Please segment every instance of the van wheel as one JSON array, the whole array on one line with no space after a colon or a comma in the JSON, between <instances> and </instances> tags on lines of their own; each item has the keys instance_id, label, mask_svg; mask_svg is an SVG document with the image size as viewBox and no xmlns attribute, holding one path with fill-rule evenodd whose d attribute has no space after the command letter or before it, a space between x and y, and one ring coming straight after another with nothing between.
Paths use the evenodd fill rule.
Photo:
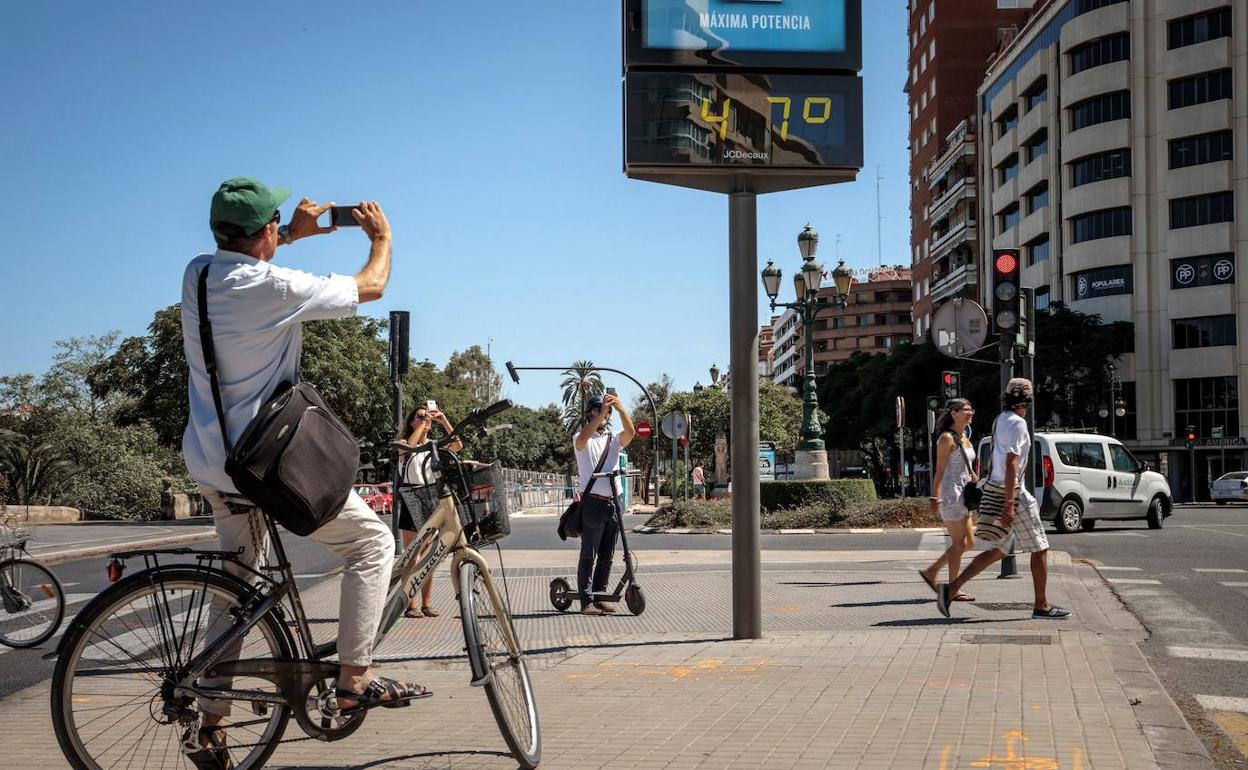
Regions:
<instances>
[{"instance_id":1,"label":"van wheel","mask_svg":"<svg viewBox=\"0 0 1248 770\"><path fill-rule=\"evenodd\" d=\"M1083 519L1081 525L1083 531L1090 531L1094 530L1097 522L1097 520L1093 520Z\"/></svg>"},{"instance_id":2,"label":"van wheel","mask_svg":"<svg viewBox=\"0 0 1248 770\"><path fill-rule=\"evenodd\" d=\"M1082 523L1083 515L1083 507L1078 498L1070 497L1062 501L1054 521L1057 531L1062 534L1069 534L1079 531Z\"/></svg>"},{"instance_id":3,"label":"van wheel","mask_svg":"<svg viewBox=\"0 0 1248 770\"><path fill-rule=\"evenodd\" d=\"M1151 502L1146 516L1149 529L1160 529L1163 527L1164 511L1164 506L1161 497L1154 497Z\"/></svg>"}]
</instances>

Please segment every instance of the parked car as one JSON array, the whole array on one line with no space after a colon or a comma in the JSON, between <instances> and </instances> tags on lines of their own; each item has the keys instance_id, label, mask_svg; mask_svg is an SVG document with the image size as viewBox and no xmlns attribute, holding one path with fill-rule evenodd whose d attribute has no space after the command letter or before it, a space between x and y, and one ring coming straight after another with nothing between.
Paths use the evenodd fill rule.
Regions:
<instances>
[{"instance_id":1,"label":"parked car","mask_svg":"<svg viewBox=\"0 0 1248 770\"><path fill-rule=\"evenodd\" d=\"M1031 458L1035 463L1035 496L1041 503L1041 516L1052 520L1059 534L1093 529L1099 520L1147 520L1149 528L1159 529L1173 511L1173 497L1166 478L1140 461L1116 438L1096 434L1036 431ZM986 467L990 452L990 437L984 437L978 444L978 459L981 467Z\"/></svg>"},{"instance_id":2,"label":"parked car","mask_svg":"<svg viewBox=\"0 0 1248 770\"><path fill-rule=\"evenodd\" d=\"M1210 484L1210 492L1211 498L1217 505L1224 505L1231 502L1248 502L1248 471L1236 471L1225 474Z\"/></svg>"},{"instance_id":3,"label":"parked car","mask_svg":"<svg viewBox=\"0 0 1248 770\"><path fill-rule=\"evenodd\" d=\"M380 484L356 484L353 488L373 511L379 514L389 513L393 504L391 484L387 483Z\"/></svg>"}]
</instances>

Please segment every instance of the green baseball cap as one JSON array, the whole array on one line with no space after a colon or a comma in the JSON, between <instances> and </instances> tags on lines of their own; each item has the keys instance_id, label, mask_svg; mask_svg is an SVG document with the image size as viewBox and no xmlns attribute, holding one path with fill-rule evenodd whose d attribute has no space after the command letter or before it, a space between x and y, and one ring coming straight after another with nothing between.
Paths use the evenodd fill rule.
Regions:
<instances>
[{"instance_id":1,"label":"green baseball cap","mask_svg":"<svg viewBox=\"0 0 1248 770\"><path fill-rule=\"evenodd\" d=\"M290 190L283 187L269 187L254 178L236 177L222 183L212 198L210 217L210 226L218 243L225 243L229 238L215 230L215 223L222 222L236 225L249 235L259 232L273 217L281 203L290 196Z\"/></svg>"}]
</instances>

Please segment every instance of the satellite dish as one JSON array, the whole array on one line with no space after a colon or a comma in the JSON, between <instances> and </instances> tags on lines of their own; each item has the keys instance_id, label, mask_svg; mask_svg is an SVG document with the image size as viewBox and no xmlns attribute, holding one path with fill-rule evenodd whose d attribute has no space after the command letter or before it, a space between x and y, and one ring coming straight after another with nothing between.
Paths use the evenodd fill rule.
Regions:
<instances>
[{"instance_id":1,"label":"satellite dish","mask_svg":"<svg viewBox=\"0 0 1248 770\"><path fill-rule=\"evenodd\" d=\"M971 354L983 346L988 336L988 322L986 313L982 307L972 299L956 298L940 306L936 313L931 328L932 341L942 353L953 358Z\"/></svg>"}]
</instances>

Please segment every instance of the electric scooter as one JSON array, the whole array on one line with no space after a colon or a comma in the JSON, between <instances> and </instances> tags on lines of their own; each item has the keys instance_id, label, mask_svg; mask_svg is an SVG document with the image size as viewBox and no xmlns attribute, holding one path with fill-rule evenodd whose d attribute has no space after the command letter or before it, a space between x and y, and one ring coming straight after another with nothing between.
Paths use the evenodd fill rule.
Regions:
<instances>
[{"instance_id":1,"label":"electric scooter","mask_svg":"<svg viewBox=\"0 0 1248 770\"><path fill-rule=\"evenodd\" d=\"M612 487L615 500L615 513L624 559L624 572L614 591L610 593L594 593L593 600L597 602L607 602L618 603L623 596L624 604L632 615L641 615L644 611L646 604L644 593L636 578L634 558L628 546L622 517L623 511L613 482ZM559 577L551 580L549 595L552 606L561 612L569 609L577 597L577 592L572 584L565 578ZM623 470L592 474L592 478L608 478L626 475Z\"/></svg>"}]
</instances>

